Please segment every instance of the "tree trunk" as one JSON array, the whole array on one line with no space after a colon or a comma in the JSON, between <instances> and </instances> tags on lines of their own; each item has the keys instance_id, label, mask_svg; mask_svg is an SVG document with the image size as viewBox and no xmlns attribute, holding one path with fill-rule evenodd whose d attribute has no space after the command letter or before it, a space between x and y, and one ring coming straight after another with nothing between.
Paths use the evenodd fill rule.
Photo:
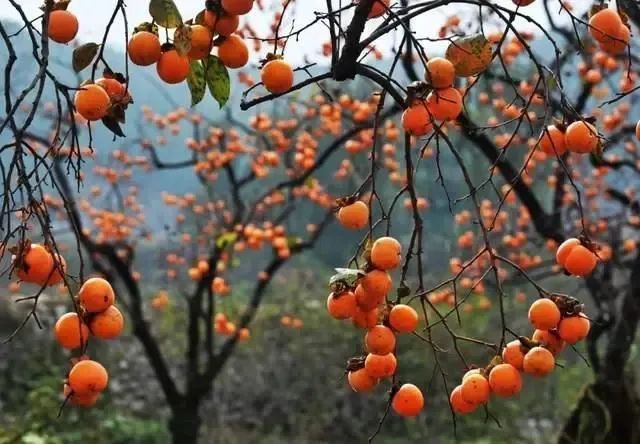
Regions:
<instances>
[{"instance_id":1,"label":"tree trunk","mask_svg":"<svg viewBox=\"0 0 640 444\"><path fill-rule=\"evenodd\" d=\"M198 434L201 424L201 420L199 416L197 407L188 406L176 409L174 409L168 424L169 430L171 434L173 444L196 444L198 441Z\"/></svg>"},{"instance_id":2,"label":"tree trunk","mask_svg":"<svg viewBox=\"0 0 640 444\"><path fill-rule=\"evenodd\" d=\"M632 376L626 373L620 380L614 381L599 380L587 386L565 426L559 439L558 444L635 444L640 443L640 402Z\"/></svg>"}]
</instances>

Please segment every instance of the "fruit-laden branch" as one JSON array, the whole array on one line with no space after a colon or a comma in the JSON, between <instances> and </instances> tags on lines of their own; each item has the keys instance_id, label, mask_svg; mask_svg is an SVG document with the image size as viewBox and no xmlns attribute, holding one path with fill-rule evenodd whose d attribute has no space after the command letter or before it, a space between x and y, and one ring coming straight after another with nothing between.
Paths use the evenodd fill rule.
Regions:
<instances>
[{"instance_id":1,"label":"fruit-laden branch","mask_svg":"<svg viewBox=\"0 0 640 444\"><path fill-rule=\"evenodd\" d=\"M463 136L475 145L483 154L498 170L506 182L510 184L520 200L530 213L535 228L542 236L559 241L565 240L561 228L553 216L547 213L529 186L522 181L518 171L507 158L501 155L500 151L486 135L476 131L473 125L465 114L461 114L457 120L461 127ZM417 74L410 61L404 61L403 66L410 81L419 81Z\"/></svg>"},{"instance_id":2,"label":"fruit-laden branch","mask_svg":"<svg viewBox=\"0 0 640 444\"><path fill-rule=\"evenodd\" d=\"M105 244L97 244L83 233L81 217L74 197L68 182L67 177L60 161L56 159L53 163L54 174L60 189L60 193L64 201L70 222L83 247L87 250L92 261L95 261L95 255L104 257L109 263L126 288L131 301L127 306L133 327L133 334L139 339L142 344L148 359L154 371L169 404L173 406L180 402L181 396L177 389L175 382L170 374L168 366L161 350L156 340L151 333L142 311L142 300L138 284L133 277L127 264L121 260L112 245ZM46 140L30 135L36 139Z\"/></svg>"}]
</instances>

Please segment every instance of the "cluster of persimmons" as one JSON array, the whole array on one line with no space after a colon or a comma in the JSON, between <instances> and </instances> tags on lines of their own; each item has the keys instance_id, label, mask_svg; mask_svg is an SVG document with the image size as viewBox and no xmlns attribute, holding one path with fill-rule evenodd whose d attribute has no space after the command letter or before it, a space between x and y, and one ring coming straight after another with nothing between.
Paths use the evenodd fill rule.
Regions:
<instances>
[{"instance_id":1,"label":"cluster of persimmons","mask_svg":"<svg viewBox=\"0 0 640 444\"><path fill-rule=\"evenodd\" d=\"M374 241L363 254L367 262L357 273L355 279L349 279L349 275L339 275L332 283L333 292L328 296L327 309L332 317L340 320L351 319L355 326L367 330L363 341L368 355L350 359L347 366L347 380L354 391L365 392L373 390L380 380L392 378L391 406L400 416L415 416L422 410L424 403L422 392L413 384L396 385L396 335L415 331L419 321L418 313L408 305L391 301L388 297L393 285L389 272L400 265L402 248L398 241L390 237L383 237ZM450 404L454 412L461 414L469 413L488 402L491 394L502 397L518 395L522 387L521 371L535 377L545 377L555 369L555 356L563 350L566 344L573 345L587 337L591 322L582 312L583 306L573 297L556 294L546 294L531 305L528 316L535 330L530 338L524 336L507 343L499 354L485 368L472 368L466 372L460 385L456 386L450 394ZM570 238L560 245L556 253L556 262L566 273L580 277L589 275L598 264L597 248L586 239ZM357 230L366 227L369 219L369 208L364 201L347 199L338 210L337 218L345 228ZM441 302L430 295L431 303ZM451 270L459 273L461 264Z\"/></svg>"},{"instance_id":2,"label":"cluster of persimmons","mask_svg":"<svg viewBox=\"0 0 640 444\"><path fill-rule=\"evenodd\" d=\"M328 296L327 309L332 317L339 320L350 319L356 327L366 329L364 340L367 352L366 356L350 359L347 367L349 384L356 392L365 392L373 390L381 379L389 378L396 374L397 361L395 353L396 345L396 334L410 333L414 331L418 323L418 314L411 306L403 304L387 305L387 296L394 286L389 272L401 265L402 255L402 248L399 242L391 237L382 237L375 240L365 253L367 264L363 271L359 272L355 281L351 282L341 279L333 283L333 292ZM423 395L418 387L409 382L398 387L394 386L392 405L393 410L403 416L415 416L422 410L424 403ZM338 219L343 226L350 229L360 229L366 227L369 217L369 208L363 201L357 200L339 208Z\"/></svg>"},{"instance_id":3,"label":"cluster of persimmons","mask_svg":"<svg viewBox=\"0 0 640 444\"><path fill-rule=\"evenodd\" d=\"M506 344L500 356L496 356L487 367L468 370L464 375L460 384L453 389L450 395L450 404L454 412L461 414L470 413L488 402L491 394L501 397L511 397L518 394L522 388L522 372L537 378L548 376L555 369L555 356L563 350L566 344L573 345L587 337L590 327L590 321L581 313L582 307L575 299L567 296L554 294L537 300L530 306L528 318L535 330L531 338L521 337Z\"/></svg>"},{"instance_id":4,"label":"cluster of persimmons","mask_svg":"<svg viewBox=\"0 0 640 444\"><path fill-rule=\"evenodd\" d=\"M106 370L99 362L90 359L84 354L91 336L104 340L116 339L122 332L124 327L124 317L118 308L114 305L115 293L109 282L102 278L90 278L84 282L78 293L76 303L77 311L64 314L56 322L54 331L57 341L63 348L77 351L79 356L72 360L73 365L67 376L64 388L64 395L71 404L86 407L92 406L98 399L101 393L106 389L108 381L108 374Z\"/></svg>"},{"instance_id":5,"label":"cluster of persimmons","mask_svg":"<svg viewBox=\"0 0 640 444\"><path fill-rule=\"evenodd\" d=\"M140 66L155 65L159 79L168 84L183 83L190 76L200 76L204 78L196 79L203 84L210 76L207 72L211 67L211 51L216 48L216 57L225 68L236 69L244 67L249 61L249 50L243 34L255 35L248 23L241 29L240 17L249 13L254 8L254 0L221 0L206 3L206 8L194 18L184 23L176 24L169 17L177 11L177 7L172 1L161 4L160 10L153 9L161 17L152 17L152 23L145 22L136 27L127 46L129 61ZM123 114L131 100L126 79L119 74L105 73L105 77L92 81L83 82L75 94L74 105L78 114L88 121L97 121L108 117L118 122L124 122ZM262 61L260 74L263 85L270 93L281 94L289 90L294 83L294 72L291 66L278 55L269 52ZM48 13L48 35L51 40L64 44L71 42L77 35L79 28L79 19L68 9L70 0L57 0ZM167 30L174 29L173 41L167 40L163 45L159 39L158 22L166 24ZM204 71L194 67L194 61L202 61ZM259 50L259 39L256 43ZM218 81L221 75L216 74Z\"/></svg>"},{"instance_id":6,"label":"cluster of persimmons","mask_svg":"<svg viewBox=\"0 0 640 444\"><path fill-rule=\"evenodd\" d=\"M92 406L106 387L108 379L107 372L101 364L88 358L85 353L90 337L106 340L113 339L120 335L124 327L124 317L118 308L114 306L115 295L110 283L101 278L90 278L83 283L74 302L76 310L62 315L57 321L54 328L54 334L57 341L63 348L75 351L78 356L72 359L73 365L64 384L64 395L73 405ZM34 284L42 288L55 285L63 285L66 273L66 262L63 257L48 246L25 241L8 250L13 253L12 262L13 270L21 282Z\"/></svg>"}]
</instances>

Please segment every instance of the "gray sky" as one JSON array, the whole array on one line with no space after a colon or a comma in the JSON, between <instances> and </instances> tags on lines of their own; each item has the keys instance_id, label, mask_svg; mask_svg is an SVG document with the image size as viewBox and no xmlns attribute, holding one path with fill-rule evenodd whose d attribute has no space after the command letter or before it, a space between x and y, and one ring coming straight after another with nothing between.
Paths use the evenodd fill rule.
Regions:
<instances>
[{"instance_id":1,"label":"gray sky","mask_svg":"<svg viewBox=\"0 0 640 444\"><path fill-rule=\"evenodd\" d=\"M72 0L70 8L80 19L79 41L83 42L100 40L117 0ZM299 64L305 55L313 60L323 42L328 40L328 33L325 27L319 24L301 34L299 41L290 40L285 55L293 64ZM311 22L314 17L313 10L325 10L325 0L297 0L287 13L287 26L283 29L289 29L291 17L295 17L296 27ZM445 18L445 13L450 13L455 6L438 9L415 21L414 27L421 37L434 37ZM127 0L127 8L130 28L143 21L149 20L147 0ZM255 9L247 16L253 28L266 37L272 14L263 12ZM204 0L178 0L177 2L184 19L195 16L203 7ZM118 20L109 38L110 45L122 48L124 44L122 20ZM42 4L42 0L21 0L20 3L29 17L36 17L39 13L38 7ZM545 24L544 14L540 1L520 10L530 15ZM282 6L281 0L263 0L263 4L271 11ZM18 18L12 7L5 5L0 11L1 16ZM389 35L377 45L384 52L390 48L393 37ZM443 45L430 43L427 48L427 53L442 53ZM493 3L513 7L512 0L497 0ZM262 54L253 54L256 60L263 57L269 50L265 47ZM531 28L529 24L516 22L517 27L523 29ZM372 27L382 19L372 20Z\"/></svg>"}]
</instances>

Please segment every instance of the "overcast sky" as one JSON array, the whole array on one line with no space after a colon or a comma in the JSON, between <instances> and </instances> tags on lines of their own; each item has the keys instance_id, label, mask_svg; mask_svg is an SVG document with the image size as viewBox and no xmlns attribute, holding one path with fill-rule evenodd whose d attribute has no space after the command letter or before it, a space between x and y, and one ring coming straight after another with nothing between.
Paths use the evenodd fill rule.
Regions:
<instances>
[{"instance_id":1,"label":"overcast sky","mask_svg":"<svg viewBox=\"0 0 640 444\"><path fill-rule=\"evenodd\" d=\"M117 0L72 0L70 8L80 19L79 42L99 41ZM317 53L322 42L328 40L328 33L322 25L317 25L302 34L297 42L292 40L288 43L286 57L295 63L300 63L305 55ZM437 10L415 21L414 29L418 30L421 37L434 37L445 18L457 6L449 6ZM287 19L294 17L296 26L311 22L316 10L325 11L325 0L299 0L294 3L295 7L288 10ZM127 0L127 9L130 28L143 21L149 20L147 0ZM255 9L246 17L256 30L266 36L272 15ZM203 8L204 0L178 0L176 3L185 19L195 16ZM123 47L123 29L122 20L117 20L117 25L109 37L109 43L115 47ZM42 0L21 0L20 3L29 17L36 17L39 13L38 7L42 4ZM538 2L520 10L545 23L544 12ZM0 10L0 15L18 18L11 5L5 4ZM262 0L269 9L281 7L281 0ZM384 50L390 47L392 37L378 45ZM497 0L495 3L513 7L511 0ZM434 52L442 52L442 48L437 46L432 48ZM517 23L519 28L527 27L527 23ZM372 20L372 26L381 19Z\"/></svg>"}]
</instances>

